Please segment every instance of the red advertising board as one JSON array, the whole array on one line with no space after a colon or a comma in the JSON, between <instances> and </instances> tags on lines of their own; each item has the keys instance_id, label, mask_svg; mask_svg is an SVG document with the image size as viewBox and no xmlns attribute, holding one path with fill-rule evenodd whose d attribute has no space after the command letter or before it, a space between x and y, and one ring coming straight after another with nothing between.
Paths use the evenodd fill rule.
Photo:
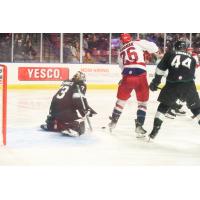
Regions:
<instances>
[{"instance_id":1,"label":"red advertising board","mask_svg":"<svg viewBox=\"0 0 200 200\"><path fill-rule=\"evenodd\" d=\"M18 70L18 80L21 81L60 81L64 80L69 79L69 70L68 68L50 67L19 67Z\"/></svg>"}]
</instances>

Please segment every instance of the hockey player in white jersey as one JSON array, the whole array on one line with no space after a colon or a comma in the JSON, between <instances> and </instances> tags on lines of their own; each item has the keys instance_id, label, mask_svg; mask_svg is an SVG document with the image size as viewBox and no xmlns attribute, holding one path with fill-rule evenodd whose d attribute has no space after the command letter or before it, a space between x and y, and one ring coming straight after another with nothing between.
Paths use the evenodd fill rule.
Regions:
<instances>
[{"instance_id":1,"label":"hockey player in white jersey","mask_svg":"<svg viewBox=\"0 0 200 200\"><path fill-rule=\"evenodd\" d=\"M158 52L158 48L156 44L152 42L145 40L139 40L133 41L131 35L127 33L120 34L120 40L122 45L120 49L119 56L119 66L122 71L122 79L119 84L118 89L117 96L117 100L113 110L112 115L110 118L111 122L109 124L110 132L115 127L121 114L128 99L130 98L132 90L135 90L137 100L138 104L137 115L137 119L135 119L135 126L136 124L135 132L137 133L137 137L144 137L146 132L142 126L143 126L145 119L147 106L147 102L149 98L149 88L147 80L146 66L144 58L144 53L146 50L149 54Z\"/></svg>"}]
</instances>

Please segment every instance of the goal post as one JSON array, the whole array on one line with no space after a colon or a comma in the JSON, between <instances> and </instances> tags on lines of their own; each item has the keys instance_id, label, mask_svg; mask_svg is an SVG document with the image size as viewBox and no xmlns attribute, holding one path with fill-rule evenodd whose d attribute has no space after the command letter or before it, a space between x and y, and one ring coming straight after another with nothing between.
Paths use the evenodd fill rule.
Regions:
<instances>
[{"instance_id":1,"label":"goal post","mask_svg":"<svg viewBox=\"0 0 200 200\"><path fill-rule=\"evenodd\" d=\"M1 98L1 114L0 112L1 118L0 116L1 122L0 121L1 130L1 134L0 138L1 140L1 144L6 145L6 136L7 114L7 66L2 64L0 64L0 86L1 92L0 90Z\"/></svg>"}]
</instances>

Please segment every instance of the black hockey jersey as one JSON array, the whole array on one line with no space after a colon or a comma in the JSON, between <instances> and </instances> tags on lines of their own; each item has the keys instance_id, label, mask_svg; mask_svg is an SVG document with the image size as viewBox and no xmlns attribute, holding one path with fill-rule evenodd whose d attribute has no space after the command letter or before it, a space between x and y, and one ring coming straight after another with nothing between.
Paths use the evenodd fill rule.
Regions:
<instances>
[{"instance_id":1,"label":"black hockey jersey","mask_svg":"<svg viewBox=\"0 0 200 200\"><path fill-rule=\"evenodd\" d=\"M168 74L166 78L168 82L186 82L191 81L195 78L195 74L196 60L188 53L181 51L170 51L172 52L167 52L159 63L156 70L156 74L159 75L164 75L166 70L168 69Z\"/></svg>"},{"instance_id":2,"label":"black hockey jersey","mask_svg":"<svg viewBox=\"0 0 200 200\"><path fill-rule=\"evenodd\" d=\"M82 82L80 83L76 83L72 81L64 81L60 88L54 96L51 103L50 109L50 113L52 113L53 114L62 112L62 111L70 109L71 110L79 110L79 112L82 112L84 110L83 105L81 100L81 96L85 103L87 108L87 101L85 97L86 89L86 84ZM78 91L77 84L80 90L80 94Z\"/></svg>"}]
</instances>

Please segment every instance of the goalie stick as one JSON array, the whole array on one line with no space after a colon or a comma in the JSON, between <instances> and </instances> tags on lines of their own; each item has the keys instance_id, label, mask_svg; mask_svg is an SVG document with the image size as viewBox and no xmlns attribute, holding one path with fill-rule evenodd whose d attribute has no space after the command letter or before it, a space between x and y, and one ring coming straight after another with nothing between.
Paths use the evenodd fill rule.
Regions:
<instances>
[{"instance_id":1,"label":"goalie stick","mask_svg":"<svg viewBox=\"0 0 200 200\"><path fill-rule=\"evenodd\" d=\"M82 105L84 110L86 111L86 107L82 97L82 94L81 94L79 86L77 84L77 89L80 96ZM90 120L87 112L85 115L85 117L89 126L90 131L92 132L93 131Z\"/></svg>"}]
</instances>

